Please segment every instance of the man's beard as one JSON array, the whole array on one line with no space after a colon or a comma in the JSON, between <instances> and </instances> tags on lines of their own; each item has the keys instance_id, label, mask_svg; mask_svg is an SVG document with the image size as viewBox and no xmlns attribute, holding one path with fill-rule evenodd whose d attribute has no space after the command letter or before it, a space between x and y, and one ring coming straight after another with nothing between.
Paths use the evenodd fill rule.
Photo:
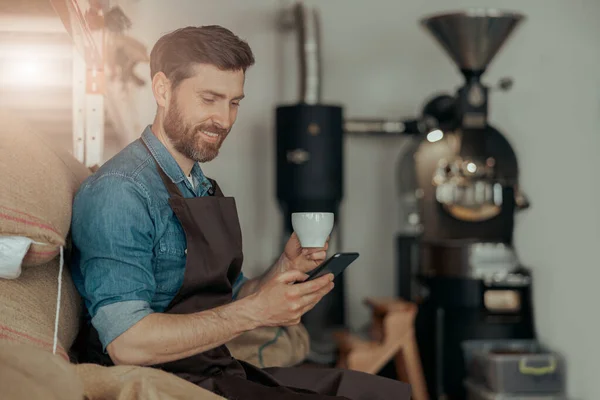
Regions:
<instances>
[{"instance_id":1,"label":"man's beard","mask_svg":"<svg viewBox=\"0 0 600 400\"><path fill-rule=\"evenodd\" d=\"M218 127L211 123L195 125L195 126L186 125L183 120L181 113L177 105L175 98L172 98L171 103L163 124L164 131L170 140L175 149L186 157L197 162L205 163L212 160L218 155L220 147L222 143L228 134L229 130ZM217 143L209 143L204 141L201 136L201 131L205 131L219 134Z\"/></svg>"}]
</instances>

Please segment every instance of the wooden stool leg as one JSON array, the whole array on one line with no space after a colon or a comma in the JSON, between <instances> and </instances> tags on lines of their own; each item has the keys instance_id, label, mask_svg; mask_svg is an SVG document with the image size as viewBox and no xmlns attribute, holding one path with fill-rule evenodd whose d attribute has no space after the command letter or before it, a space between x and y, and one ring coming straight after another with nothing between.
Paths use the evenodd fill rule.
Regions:
<instances>
[{"instance_id":1,"label":"wooden stool leg","mask_svg":"<svg viewBox=\"0 0 600 400\"><path fill-rule=\"evenodd\" d=\"M398 380L408 383L410 383L407 370L406 368L406 364L404 359L404 355L402 350L400 350L395 356L395 364L396 372Z\"/></svg>"},{"instance_id":2,"label":"wooden stool leg","mask_svg":"<svg viewBox=\"0 0 600 400\"><path fill-rule=\"evenodd\" d=\"M367 299L367 303L373 308L371 336L373 340L367 341L358 338L346 332L341 332L335 337L340 345L340 355L337 367L344 368L375 374L383 367L388 360L394 359L396 364L398 379L410 384L412 388L412 400L429 400L428 394L422 369L413 326L417 308L414 304L393 299Z\"/></svg>"},{"instance_id":3,"label":"wooden stool leg","mask_svg":"<svg viewBox=\"0 0 600 400\"><path fill-rule=\"evenodd\" d=\"M415 400L428 400L429 398L420 359L420 357L416 341L412 333L408 338L402 349L402 359L403 359L408 380L412 387L412 398Z\"/></svg>"}]
</instances>

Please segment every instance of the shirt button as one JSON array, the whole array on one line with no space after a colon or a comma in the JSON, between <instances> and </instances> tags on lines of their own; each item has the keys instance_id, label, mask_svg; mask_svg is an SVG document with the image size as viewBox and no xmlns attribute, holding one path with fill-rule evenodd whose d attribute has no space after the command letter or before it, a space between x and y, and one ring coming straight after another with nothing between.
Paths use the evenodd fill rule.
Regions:
<instances>
[{"instance_id":1,"label":"shirt button","mask_svg":"<svg viewBox=\"0 0 600 400\"><path fill-rule=\"evenodd\" d=\"M185 254L187 255L188 252L187 247L184 251Z\"/></svg>"}]
</instances>

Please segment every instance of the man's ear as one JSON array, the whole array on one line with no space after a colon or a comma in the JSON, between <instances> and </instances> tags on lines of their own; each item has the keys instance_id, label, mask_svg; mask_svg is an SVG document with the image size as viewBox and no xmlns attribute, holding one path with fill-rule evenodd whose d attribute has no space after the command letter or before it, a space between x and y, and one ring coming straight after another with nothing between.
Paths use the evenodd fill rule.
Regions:
<instances>
[{"instance_id":1,"label":"man's ear","mask_svg":"<svg viewBox=\"0 0 600 400\"><path fill-rule=\"evenodd\" d=\"M166 108L169 103L171 94L171 85L169 80L163 72L157 72L152 79L152 88L155 99L158 106L161 107Z\"/></svg>"}]
</instances>

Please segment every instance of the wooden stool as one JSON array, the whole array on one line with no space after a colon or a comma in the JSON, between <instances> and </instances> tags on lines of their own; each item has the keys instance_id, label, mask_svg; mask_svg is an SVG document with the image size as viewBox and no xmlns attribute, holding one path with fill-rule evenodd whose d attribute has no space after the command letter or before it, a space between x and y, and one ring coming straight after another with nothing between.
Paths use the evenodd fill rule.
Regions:
<instances>
[{"instance_id":1,"label":"wooden stool","mask_svg":"<svg viewBox=\"0 0 600 400\"><path fill-rule=\"evenodd\" d=\"M412 399L417 400L428 400L429 396L427 390L414 333L414 321L417 311L417 305L394 298L366 298L365 303L372 308L372 323L370 335L372 340L366 341L347 332L337 332L336 336L340 349L340 355L337 367L375 374L381 370L389 360L394 359L399 380L409 383L412 388Z\"/></svg>"}]
</instances>

